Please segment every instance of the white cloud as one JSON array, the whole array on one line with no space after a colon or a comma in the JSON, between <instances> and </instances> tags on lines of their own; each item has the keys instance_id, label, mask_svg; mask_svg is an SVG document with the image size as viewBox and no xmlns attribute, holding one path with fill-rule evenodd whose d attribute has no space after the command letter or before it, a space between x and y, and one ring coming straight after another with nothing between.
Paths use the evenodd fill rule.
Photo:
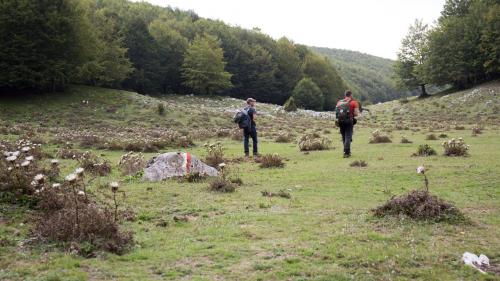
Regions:
<instances>
[{"instance_id":1,"label":"white cloud","mask_svg":"<svg viewBox=\"0 0 500 281\"><path fill-rule=\"evenodd\" d=\"M402 38L406 33L409 25L413 23L416 18L422 19L427 23L431 23L438 18L445 0L332 0L328 1L314 0L301 1L255 0L209 0L146 0L156 5L176 7L183 10L192 10L202 17L221 20L232 25L236 25L246 28L258 27L265 33L270 35L274 38L285 36L298 43L316 46L347 49L354 50L379 56L394 59Z\"/></svg>"}]
</instances>

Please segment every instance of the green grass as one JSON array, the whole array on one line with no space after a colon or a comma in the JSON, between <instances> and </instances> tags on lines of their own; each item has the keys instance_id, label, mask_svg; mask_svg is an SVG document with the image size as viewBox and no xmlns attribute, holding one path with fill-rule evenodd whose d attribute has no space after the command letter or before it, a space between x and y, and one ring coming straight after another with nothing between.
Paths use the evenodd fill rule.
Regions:
<instances>
[{"instance_id":1,"label":"green grass","mask_svg":"<svg viewBox=\"0 0 500 281\"><path fill-rule=\"evenodd\" d=\"M333 122L303 117L296 120L270 116L259 116L260 133L269 137L261 138L261 154L276 153L288 160L284 169L263 169L253 162L229 164L229 168L238 169L244 184L233 193L221 194L207 191L208 182L190 183L173 180L157 183L135 181L122 183L122 189L127 193L122 206L135 210L138 220L124 223L125 228L133 230L137 244L133 250L121 256L103 253L100 257L87 259L69 254L52 245L42 244L19 246L20 242L29 237L29 212L24 207L1 204L0 239L11 241L0 248L0 279L5 280L412 280L500 280L499 276L485 275L463 265L460 260L463 252L485 253L495 264L500 264L500 172L500 132L497 126L487 125L483 134L473 138L469 129L463 131L447 130L448 138L463 137L471 146L470 157L442 157L441 140L427 141L428 124L420 124L421 131L393 130L398 123L392 114L381 114L383 104L375 107L376 124L372 118L360 121L355 130L352 159L342 159L341 141ZM141 106L137 95L109 90L79 87L76 91L100 102L102 110L92 107L85 112L64 105L76 103L82 98L68 95L37 109L34 102L5 101L10 111L0 115L5 125L28 123L38 127L37 118L47 118L46 127L69 127L71 118L90 129L94 126L78 119L96 120L107 125L154 128L156 123L171 119L183 124L168 128L195 130L187 120L203 116L203 111L193 109L206 101L197 98L167 97L166 116L155 115L156 106ZM419 164L427 165L431 193L452 202L465 213L472 223L454 224L410 221L404 218L374 218L369 211L392 197L423 186L423 178L414 171ZM331 130L326 136L332 139L335 149L303 154L294 143L275 143L273 136L280 131L295 131L299 137L302 126L309 131L319 128ZM380 122L391 128L392 144L367 144L372 130L383 127ZM101 181L124 180L115 166L123 152L96 150L115 165L113 173ZM242 156L242 144L224 137L227 159ZM427 157L411 157L419 145L426 143L435 148L439 155ZM274 192L291 189L291 199L261 196L263 190ZM124 110L120 118L111 118L104 108L117 103ZM231 125L229 114L214 114L209 122ZM197 140L198 146L187 149L202 158L206 154L201 144L206 140ZM240 102L222 99L210 106L238 106ZM73 160L62 161L63 172L70 172L77 164ZM365 160L369 165L361 169L348 166L355 159ZM187 222L173 222L173 215L188 215L194 219ZM413 144L399 144L402 134L412 140ZM47 144L44 149L52 153L58 146ZM162 219L169 222L167 227L156 226ZM52 133L46 132L39 135L49 140ZM270 110L272 106L262 105L263 110ZM3 135L15 140L15 134ZM145 153L147 159L155 154ZM425 100L425 107L433 102ZM29 114L38 110L39 115ZM411 118L403 116L405 122Z\"/></svg>"}]
</instances>

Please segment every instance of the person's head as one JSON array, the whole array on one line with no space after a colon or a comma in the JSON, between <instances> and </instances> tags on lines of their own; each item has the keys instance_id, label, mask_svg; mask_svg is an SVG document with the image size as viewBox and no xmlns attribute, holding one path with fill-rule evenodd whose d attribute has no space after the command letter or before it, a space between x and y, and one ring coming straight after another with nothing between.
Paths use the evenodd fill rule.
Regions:
<instances>
[{"instance_id":1,"label":"person's head","mask_svg":"<svg viewBox=\"0 0 500 281\"><path fill-rule=\"evenodd\" d=\"M250 107L254 107L256 103L256 100L252 98L248 98L246 101L247 105L252 106Z\"/></svg>"},{"instance_id":2,"label":"person's head","mask_svg":"<svg viewBox=\"0 0 500 281\"><path fill-rule=\"evenodd\" d=\"M352 98L352 92L350 90L346 90L344 95L345 95L346 98Z\"/></svg>"}]
</instances>

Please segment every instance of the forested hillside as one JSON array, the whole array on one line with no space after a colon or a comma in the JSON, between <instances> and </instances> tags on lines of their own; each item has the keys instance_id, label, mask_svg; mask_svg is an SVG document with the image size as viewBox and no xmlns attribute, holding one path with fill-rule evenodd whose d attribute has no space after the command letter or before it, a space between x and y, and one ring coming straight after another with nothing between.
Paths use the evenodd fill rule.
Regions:
<instances>
[{"instance_id":1,"label":"forested hillside","mask_svg":"<svg viewBox=\"0 0 500 281\"><path fill-rule=\"evenodd\" d=\"M311 49L317 53L327 57L334 65L339 74L347 84L361 100L365 100L373 102L380 102L397 99L411 94L411 92L397 88L392 78L394 61L379 57L354 51L319 47L311 47Z\"/></svg>"},{"instance_id":2,"label":"forested hillside","mask_svg":"<svg viewBox=\"0 0 500 281\"><path fill-rule=\"evenodd\" d=\"M133 90L143 94L170 94L228 95L240 98L253 97L260 101L282 104L291 96L296 85L303 79L310 79L321 91L313 93L318 101L314 109L332 109L335 101L341 96L346 86L330 62L315 54L306 47L294 43L286 37L276 40L257 30L249 30L231 26L219 21L201 18L193 12L161 7L142 2L137 3L124 0L71 0L51 1L7 0L0 2L0 88L5 92L38 92L62 90L69 83L83 84ZM308 108L306 103L297 106Z\"/></svg>"}]
</instances>

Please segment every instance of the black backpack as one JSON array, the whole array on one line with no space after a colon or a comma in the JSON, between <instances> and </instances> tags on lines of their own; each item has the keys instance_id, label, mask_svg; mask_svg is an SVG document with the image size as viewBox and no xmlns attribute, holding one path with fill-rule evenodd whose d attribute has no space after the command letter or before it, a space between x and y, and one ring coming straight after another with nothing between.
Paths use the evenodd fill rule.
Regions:
<instances>
[{"instance_id":1,"label":"black backpack","mask_svg":"<svg viewBox=\"0 0 500 281\"><path fill-rule=\"evenodd\" d=\"M238 124L239 128L242 129L246 128L250 128L251 124L251 119L248 113L249 108L245 108L245 109L239 111L234 115L233 120L234 123Z\"/></svg>"}]
</instances>

